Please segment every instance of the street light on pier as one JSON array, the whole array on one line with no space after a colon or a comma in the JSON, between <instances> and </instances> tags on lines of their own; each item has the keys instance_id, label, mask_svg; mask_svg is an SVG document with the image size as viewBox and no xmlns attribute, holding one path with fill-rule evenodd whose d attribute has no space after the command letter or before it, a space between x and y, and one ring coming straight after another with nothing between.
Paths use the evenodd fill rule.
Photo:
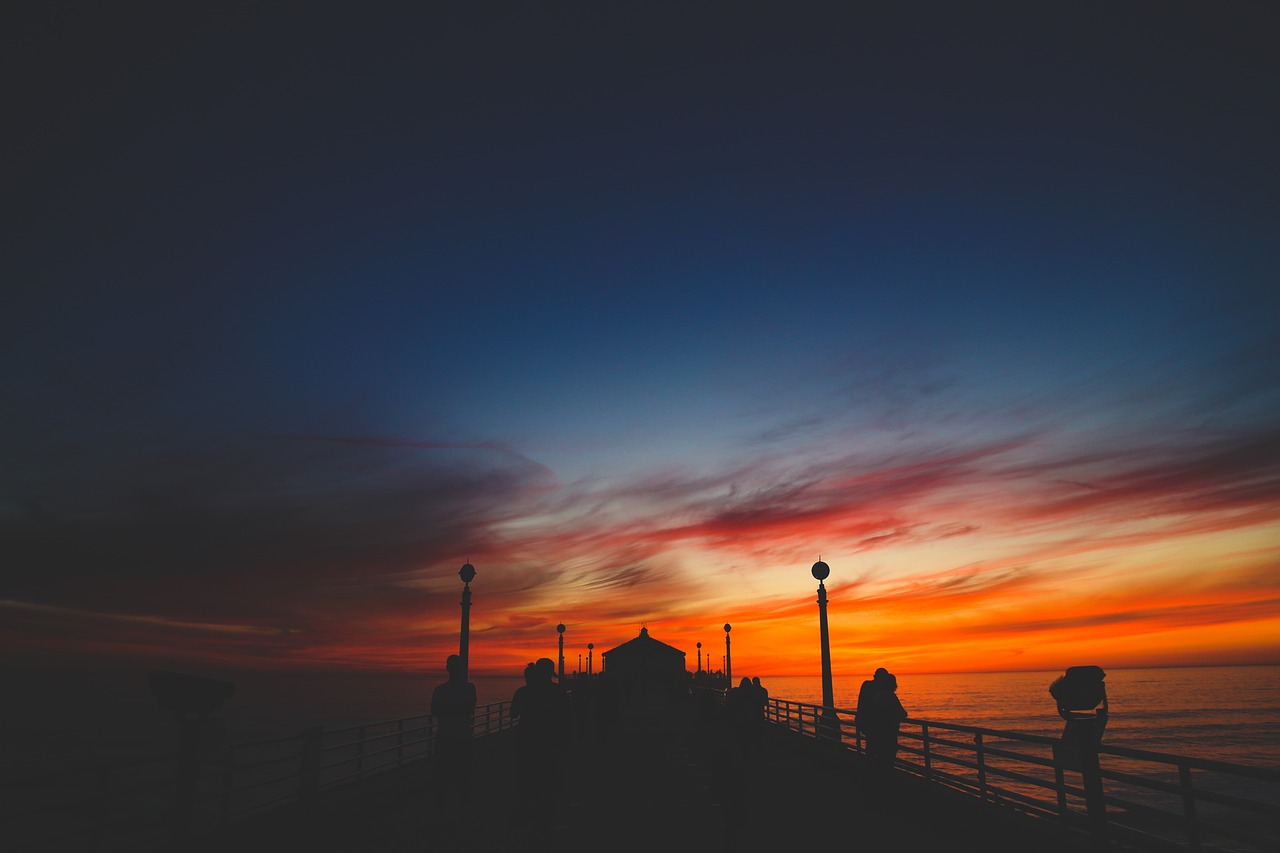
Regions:
<instances>
[{"instance_id":1,"label":"street light on pier","mask_svg":"<svg viewBox=\"0 0 1280 853\"><path fill-rule=\"evenodd\" d=\"M561 623L557 625L557 631L559 636L558 643L558 678L563 684L564 674L564 633L566 629L565 624Z\"/></svg>"},{"instance_id":2,"label":"street light on pier","mask_svg":"<svg viewBox=\"0 0 1280 853\"><path fill-rule=\"evenodd\" d=\"M702 651L701 653L702 645L701 641L696 643L698 657L697 672L701 673L702 669Z\"/></svg>"},{"instance_id":3,"label":"street light on pier","mask_svg":"<svg viewBox=\"0 0 1280 853\"><path fill-rule=\"evenodd\" d=\"M839 722L834 707L829 635L827 612L827 595L823 582L830 572L830 567L824 562L820 560L811 567L812 576L819 581L817 604L819 609L823 706L822 721L828 737L839 738Z\"/></svg>"},{"instance_id":4,"label":"street light on pier","mask_svg":"<svg viewBox=\"0 0 1280 853\"><path fill-rule=\"evenodd\" d=\"M469 613L471 605L471 591L469 585L476 575L476 569L468 561L460 569L458 574L464 583L464 589L461 604L462 609L459 654L461 660L462 680L466 682L469 666Z\"/></svg>"},{"instance_id":5,"label":"street light on pier","mask_svg":"<svg viewBox=\"0 0 1280 853\"><path fill-rule=\"evenodd\" d=\"M588 654L587 675L589 680L592 676L593 672L593 655L594 643L588 643Z\"/></svg>"},{"instance_id":6,"label":"street light on pier","mask_svg":"<svg viewBox=\"0 0 1280 853\"><path fill-rule=\"evenodd\" d=\"M727 683L730 688L733 686L731 664L730 638L731 624L725 623L723 627L725 632L725 672Z\"/></svg>"}]
</instances>

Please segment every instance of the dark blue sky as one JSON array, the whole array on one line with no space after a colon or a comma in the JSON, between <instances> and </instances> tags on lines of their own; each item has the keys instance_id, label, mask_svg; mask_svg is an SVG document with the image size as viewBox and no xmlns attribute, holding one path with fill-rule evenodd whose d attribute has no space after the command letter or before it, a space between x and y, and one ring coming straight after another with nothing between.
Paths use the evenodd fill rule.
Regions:
<instances>
[{"instance_id":1,"label":"dark blue sky","mask_svg":"<svg viewBox=\"0 0 1280 853\"><path fill-rule=\"evenodd\" d=\"M1180 518L1191 504L1250 498L1243 529L1276 532L1278 354L1279 14L1271 3L974 4L431 4L412 12L347 8L64 4L5 14L3 57L7 105L0 271L5 287L0 532L8 556L0 588L21 637L157 619L315 638L311 647L264 645L259 654L344 660L447 636L446 626L406 621L435 602L402 594L477 553L518 583L571 599L616 574L662 590L700 564L743 577L823 551L852 561L911 530L987 530L959 555L890 554L863 571L885 579L1015 557L1034 572L1040 526L987 518L991 497L1094 476L1167 477L1172 509L1134 508L1132 518ZM897 491L861 522L799 532L795 518L854 516L862 504L839 486L876 472L931 469L953 453L989 460L897 505ZM760 547L701 527L712 519L758 522ZM671 612L661 595L613 615L622 623ZM1277 586L1274 552L1252 562L1263 599ZM383 633L353 637L342 625L377 612ZM110 640L131 654L165 639L143 634ZM773 589L745 583L741 608Z\"/></svg>"}]
</instances>

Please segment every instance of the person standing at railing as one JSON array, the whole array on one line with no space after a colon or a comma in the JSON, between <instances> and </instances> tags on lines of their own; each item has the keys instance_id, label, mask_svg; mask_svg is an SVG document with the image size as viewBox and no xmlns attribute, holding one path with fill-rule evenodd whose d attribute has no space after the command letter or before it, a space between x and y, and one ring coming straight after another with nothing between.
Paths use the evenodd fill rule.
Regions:
<instances>
[{"instance_id":1,"label":"person standing at railing","mask_svg":"<svg viewBox=\"0 0 1280 853\"><path fill-rule=\"evenodd\" d=\"M763 685L759 676L754 676L751 681L754 694L754 700L757 709L754 714L754 732L755 748L759 749L759 742L763 738L767 721L769 694L767 688Z\"/></svg>"},{"instance_id":2,"label":"person standing at railing","mask_svg":"<svg viewBox=\"0 0 1280 853\"><path fill-rule=\"evenodd\" d=\"M472 723L477 701L476 686L466 680L462 659L459 655L450 655L445 662L449 678L434 689L431 701L431 714L436 720L434 743L435 758L434 762L436 804L444 815L460 820L466 816L470 805L473 741Z\"/></svg>"},{"instance_id":3,"label":"person standing at railing","mask_svg":"<svg viewBox=\"0 0 1280 853\"><path fill-rule=\"evenodd\" d=\"M548 658L540 658L526 674L526 684L515 691L511 704L511 715L515 723L515 782L520 801L520 823L537 849L543 849L550 844L553 829L554 799L561 791L561 756L572 738L573 712L570 696L558 684L552 683L556 676L554 663Z\"/></svg>"},{"instance_id":4,"label":"person standing at railing","mask_svg":"<svg viewBox=\"0 0 1280 853\"><path fill-rule=\"evenodd\" d=\"M893 767L898 749L899 726L908 715L896 693L898 679L886 670L883 676L876 678L868 700L868 705L863 714L857 715L867 739L867 751L873 778L883 780L887 778Z\"/></svg>"},{"instance_id":5,"label":"person standing at railing","mask_svg":"<svg viewBox=\"0 0 1280 853\"><path fill-rule=\"evenodd\" d=\"M859 692L855 712L855 730L861 737L866 738L868 725L871 715L871 707L872 701L884 679L889 674L886 668L880 667L875 670L873 678L862 682Z\"/></svg>"}]
</instances>

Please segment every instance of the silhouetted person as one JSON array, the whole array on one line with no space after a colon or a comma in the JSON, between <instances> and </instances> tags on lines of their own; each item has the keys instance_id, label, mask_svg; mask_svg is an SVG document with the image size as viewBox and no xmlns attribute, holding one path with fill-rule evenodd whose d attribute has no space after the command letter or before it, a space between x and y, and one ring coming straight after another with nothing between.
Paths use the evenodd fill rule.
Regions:
<instances>
[{"instance_id":1,"label":"silhouetted person","mask_svg":"<svg viewBox=\"0 0 1280 853\"><path fill-rule=\"evenodd\" d=\"M1075 666L1068 669L1050 685L1049 691L1065 724L1061 739L1054 749L1055 759L1062 767L1080 771L1094 846L1102 849L1107 846L1108 828L1098 749L1110 713L1104 680L1106 674L1099 666Z\"/></svg>"},{"instance_id":2,"label":"silhouetted person","mask_svg":"<svg viewBox=\"0 0 1280 853\"><path fill-rule=\"evenodd\" d=\"M434 689L431 701L431 715L436 719L435 748L435 787L436 803L444 813L460 819L466 815L470 802L473 738L472 725L476 704L476 687L466 680L462 659L457 655L450 655L445 662L449 678Z\"/></svg>"},{"instance_id":3,"label":"silhouetted person","mask_svg":"<svg viewBox=\"0 0 1280 853\"><path fill-rule=\"evenodd\" d=\"M549 658L540 658L532 667L526 669L526 685L517 689L513 695L511 713L515 723L515 780L520 800L520 820L534 846L540 848L550 844L554 818L554 798L561 787L560 758L572 735L573 712L570 698L559 685L553 682L556 676L554 664Z\"/></svg>"},{"instance_id":4,"label":"silhouetted person","mask_svg":"<svg viewBox=\"0 0 1280 853\"><path fill-rule=\"evenodd\" d=\"M880 667L875 670L873 678L862 682L859 692L855 712L855 729L864 739L867 735L865 722L870 719L871 713L870 709L872 699L885 676L889 674L886 668Z\"/></svg>"},{"instance_id":5,"label":"silhouetted person","mask_svg":"<svg viewBox=\"0 0 1280 853\"><path fill-rule=\"evenodd\" d=\"M867 736L869 758L874 777L883 780L891 772L898 749L899 724L908 716L896 693L897 685L896 677L886 671L882 677L875 679L869 701L868 714L863 726Z\"/></svg>"},{"instance_id":6,"label":"silhouetted person","mask_svg":"<svg viewBox=\"0 0 1280 853\"><path fill-rule=\"evenodd\" d=\"M769 695L768 690L763 686L760 677L752 677L752 685L756 707L755 718L755 729L753 737L754 741L753 748L758 748L759 741L763 736L767 720L767 716Z\"/></svg>"},{"instance_id":7,"label":"silhouetted person","mask_svg":"<svg viewBox=\"0 0 1280 853\"><path fill-rule=\"evenodd\" d=\"M749 677L744 676L738 686L729 690L726 700L727 718L739 753L744 762L750 761L754 756L756 741L759 734L758 723L762 715L762 711L758 701L758 694Z\"/></svg>"}]
</instances>

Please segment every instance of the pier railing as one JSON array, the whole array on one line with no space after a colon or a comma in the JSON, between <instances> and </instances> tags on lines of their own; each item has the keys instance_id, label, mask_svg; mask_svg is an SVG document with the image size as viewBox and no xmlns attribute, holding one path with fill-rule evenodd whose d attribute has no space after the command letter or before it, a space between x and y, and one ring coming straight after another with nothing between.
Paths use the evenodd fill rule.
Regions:
<instances>
[{"instance_id":1,"label":"pier railing","mask_svg":"<svg viewBox=\"0 0 1280 853\"><path fill-rule=\"evenodd\" d=\"M232 745L217 753L202 755L192 794L187 800L176 795L180 756L170 755L0 782L0 818L5 828L5 850L15 852L135 853L171 847L176 837L188 832L193 837L248 816L313 798L323 791L379 772L397 768L433 754L436 724L430 715L420 715L333 729L310 728L294 735ZM473 718L473 734L479 738L511 728L510 701L479 705Z\"/></svg>"},{"instance_id":2,"label":"pier railing","mask_svg":"<svg viewBox=\"0 0 1280 853\"><path fill-rule=\"evenodd\" d=\"M1106 745L1098 747L1103 795L1102 809L1106 817L1105 833L1114 840L1136 848L1155 851L1227 851L1249 853L1280 850L1280 770ZM991 804L1008 807L1063 824L1084 834L1095 831L1080 770L1062 749L1058 738L908 717L900 728L897 769ZM866 747L855 725L855 711L835 708L834 719L822 706L770 698L765 712L769 720L806 737L826 741L857 754Z\"/></svg>"}]
</instances>

